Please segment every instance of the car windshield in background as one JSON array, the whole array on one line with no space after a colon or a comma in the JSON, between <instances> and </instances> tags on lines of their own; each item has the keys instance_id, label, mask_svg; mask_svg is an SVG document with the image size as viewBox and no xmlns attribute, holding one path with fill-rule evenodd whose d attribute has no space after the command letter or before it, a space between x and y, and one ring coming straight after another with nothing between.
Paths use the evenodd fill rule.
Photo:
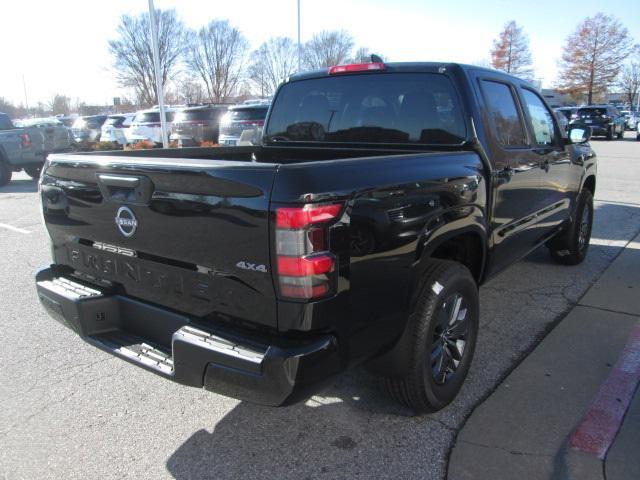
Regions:
<instances>
[{"instance_id":1,"label":"car windshield in background","mask_svg":"<svg viewBox=\"0 0 640 480\"><path fill-rule=\"evenodd\" d=\"M250 108L234 109L229 111L226 116L226 121L230 122L237 121L260 120L264 120L268 111L268 107L260 107L256 108Z\"/></svg>"},{"instance_id":2,"label":"car windshield in background","mask_svg":"<svg viewBox=\"0 0 640 480\"><path fill-rule=\"evenodd\" d=\"M135 123L160 123L160 116L159 112L143 112L145 113L140 113L136 115L135 119ZM167 122L172 122L175 116L175 112L165 112Z\"/></svg>"},{"instance_id":3,"label":"car windshield in background","mask_svg":"<svg viewBox=\"0 0 640 480\"><path fill-rule=\"evenodd\" d=\"M426 73L406 73L393 75L373 74L336 76L297 81L284 85L278 94L271 113L265 138L269 142L324 142L347 143L414 144L459 144L465 140L466 130L458 97L449 79L443 75Z\"/></svg>"},{"instance_id":4,"label":"car windshield in background","mask_svg":"<svg viewBox=\"0 0 640 480\"><path fill-rule=\"evenodd\" d=\"M607 113L606 109L602 108L580 108L576 114L580 117L597 117L602 116L607 114Z\"/></svg>"}]
</instances>

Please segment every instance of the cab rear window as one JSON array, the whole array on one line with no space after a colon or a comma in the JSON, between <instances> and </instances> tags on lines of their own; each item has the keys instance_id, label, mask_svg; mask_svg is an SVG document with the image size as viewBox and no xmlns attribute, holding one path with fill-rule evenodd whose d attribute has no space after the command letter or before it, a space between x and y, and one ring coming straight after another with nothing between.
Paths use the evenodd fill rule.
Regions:
<instances>
[{"instance_id":1,"label":"cab rear window","mask_svg":"<svg viewBox=\"0 0 640 480\"><path fill-rule=\"evenodd\" d=\"M373 74L333 76L292 82L283 86L273 104L266 133L266 142L376 143L381 144L459 144L466 139L466 129L459 100L452 84L446 76L433 73L383 73Z\"/></svg>"}]
</instances>

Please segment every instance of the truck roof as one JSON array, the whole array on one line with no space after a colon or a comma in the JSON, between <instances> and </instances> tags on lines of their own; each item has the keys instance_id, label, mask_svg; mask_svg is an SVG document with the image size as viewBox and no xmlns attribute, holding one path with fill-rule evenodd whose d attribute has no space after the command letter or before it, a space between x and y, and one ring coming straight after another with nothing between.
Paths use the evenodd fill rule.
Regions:
<instances>
[{"instance_id":1,"label":"truck roof","mask_svg":"<svg viewBox=\"0 0 640 480\"><path fill-rule=\"evenodd\" d=\"M465 71L470 70L482 70L494 76L498 75L523 82L530 83L526 80L509 74L505 72L481 66L452 62L384 62L385 69L382 71L401 72L412 72L439 73L442 68L449 70L453 69L457 69ZM313 78L320 78L330 76L328 67L316 70L297 73L289 77L288 82L303 80Z\"/></svg>"}]
</instances>

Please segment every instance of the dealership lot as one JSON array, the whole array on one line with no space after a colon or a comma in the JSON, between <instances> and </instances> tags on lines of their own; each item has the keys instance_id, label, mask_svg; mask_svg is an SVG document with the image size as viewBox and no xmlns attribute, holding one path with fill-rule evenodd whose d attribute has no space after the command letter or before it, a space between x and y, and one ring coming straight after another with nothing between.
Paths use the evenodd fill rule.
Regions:
<instances>
[{"instance_id":1,"label":"dealership lot","mask_svg":"<svg viewBox=\"0 0 640 480\"><path fill-rule=\"evenodd\" d=\"M361 368L337 378L328 389L304 403L281 409L262 407L170 383L82 343L77 336L49 318L38 305L33 284L33 270L47 262L48 244L38 211L36 184L22 173L9 186L0 188L0 272L2 341L0 384L0 443L0 475L9 478L260 478L268 476L275 478L443 478L448 454L458 429L476 404L492 392L504 377L579 298L611 262L627 242L640 232L640 144L630 132L624 141L593 140L592 145L599 158L595 221L591 250L587 262L577 267L564 267L554 263L543 248L481 288L481 330L476 357L468 380L456 402L436 415L415 417L385 397L375 378Z\"/></svg>"}]
</instances>

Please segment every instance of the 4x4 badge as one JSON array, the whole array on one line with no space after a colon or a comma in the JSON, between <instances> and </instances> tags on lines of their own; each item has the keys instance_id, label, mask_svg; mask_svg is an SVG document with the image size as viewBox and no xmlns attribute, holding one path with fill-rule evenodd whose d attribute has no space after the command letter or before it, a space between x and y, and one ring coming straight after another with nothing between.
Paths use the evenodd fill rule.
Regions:
<instances>
[{"instance_id":1,"label":"4x4 badge","mask_svg":"<svg viewBox=\"0 0 640 480\"><path fill-rule=\"evenodd\" d=\"M131 209L125 206L123 206L118 209L115 219L115 222L120 232L126 237L131 237L135 232L138 226L138 222L134 214Z\"/></svg>"}]
</instances>

